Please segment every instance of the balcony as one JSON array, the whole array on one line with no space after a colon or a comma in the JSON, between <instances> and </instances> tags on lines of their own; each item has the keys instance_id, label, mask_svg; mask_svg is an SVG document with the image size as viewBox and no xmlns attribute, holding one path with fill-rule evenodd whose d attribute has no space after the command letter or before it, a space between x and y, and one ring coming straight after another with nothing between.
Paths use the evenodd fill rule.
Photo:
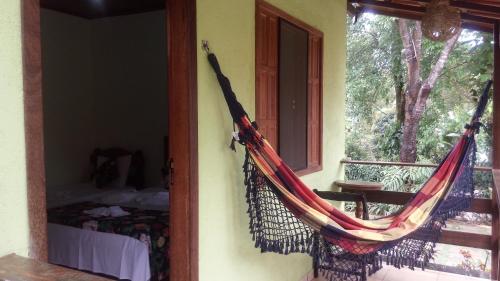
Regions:
<instances>
[{"instance_id":1,"label":"balcony","mask_svg":"<svg viewBox=\"0 0 500 281\"><path fill-rule=\"evenodd\" d=\"M472 204L466 215L448 221L447 227L443 231L436 249L435 259L431 263L426 271L403 269L398 269L388 266L376 274L370 277L369 280L387 281L402 280L404 274L404 280L457 280L461 281L468 280L479 280L492 279L498 272L498 209L497 200L492 200L490 195L488 199L483 194L473 199ZM343 191L363 193L366 197L371 211L377 210L377 206L392 206L393 209L405 204L414 193L400 191L376 190L360 187L358 181L365 181L370 180L365 178L353 178L352 174L346 173L349 181L337 182ZM342 162L347 170L351 167L369 166L384 167L412 167L432 170L438 165L428 164L343 160ZM500 171L487 167L476 167L474 174L483 178L483 182L493 191L500 185ZM362 205L346 204L346 210L361 214ZM371 218L378 215L370 213ZM494 191L493 196L498 196Z\"/></svg>"}]
</instances>

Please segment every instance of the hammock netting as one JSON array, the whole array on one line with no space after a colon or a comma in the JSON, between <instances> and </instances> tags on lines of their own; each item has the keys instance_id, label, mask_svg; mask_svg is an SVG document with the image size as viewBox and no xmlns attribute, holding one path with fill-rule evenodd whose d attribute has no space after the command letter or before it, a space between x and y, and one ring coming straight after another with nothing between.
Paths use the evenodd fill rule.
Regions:
<instances>
[{"instance_id":1,"label":"hammock netting","mask_svg":"<svg viewBox=\"0 0 500 281\"><path fill-rule=\"evenodd\" d=\"M327 201L320 198L305 185L281 159L258 130L257 124L251 121L232 90L229 80L223 75L215 54L209 53L208 59L216 74L233 120L239 130L236 140L245 147L246 154L243 166L250 223L249 227L256 248L260 248L263 253L269 252L283 254L302 253L310 255L322 275L330 281L342 280L365 281L367 276L379 270L384 263L397 267L424 268L432 257L435 245L438 241L446 220L469 208L474 194L473 173L476 151L475 134L480 130L480 119L486 107L491 81L486 86L470 124L466 127L463 135L427 181L402 209L389 216L368 220L362 220L348 216Z\"/></svg>"},{"instance_id":2,"label":"hammock netting","mask_svg":"<svg viewBox=\"0 0 500 281\"><path fill-rule=\"evenodd\" d=\"M438 240L446 219L450 218L469 208L473 193L472 173L475 160L475 142L471 144L465 160L463 173L456 179L451 193L441 204L429 221L411 234L399 240L384 243L383 247L375 252L364 254L353 254L344 248L359 247L355 252L362 251L363 246L358 245L356 240L344 240L340 246L335 240L326 240L312 228L295 216L280 199L279 194L274 186L258 169L247 153L244 168L245 174L246 196L250 221L250 230L256 248L260 248L263 253L272 252L281 254L302 253L309 254L317 264L323 275L330 280L366 280L366 275L372 274L381 269L383 261L398 268L405 266L411 268L424 268L432 257L434 247Z\"/></svg>"}]
</instances>

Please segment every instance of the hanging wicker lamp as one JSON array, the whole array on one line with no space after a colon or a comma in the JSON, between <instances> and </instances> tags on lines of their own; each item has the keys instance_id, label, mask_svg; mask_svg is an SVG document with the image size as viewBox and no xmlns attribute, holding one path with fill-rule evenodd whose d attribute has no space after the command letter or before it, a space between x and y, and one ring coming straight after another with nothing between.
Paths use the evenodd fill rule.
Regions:
<instances>
[{"instance_id":1,"label":"hanging wicker lamp","mask_svg":"<svg viewBox=\"0 0 500 281\"><path fill-rule=\"evenodd\" d=\"M449 0L432 0L427 7L427 11L422 20L422 31L425 37L435 41L445 41L449 39L459 32L461 25L460 9L454 7L450 7Z\"/></svg>"}]
</instances>

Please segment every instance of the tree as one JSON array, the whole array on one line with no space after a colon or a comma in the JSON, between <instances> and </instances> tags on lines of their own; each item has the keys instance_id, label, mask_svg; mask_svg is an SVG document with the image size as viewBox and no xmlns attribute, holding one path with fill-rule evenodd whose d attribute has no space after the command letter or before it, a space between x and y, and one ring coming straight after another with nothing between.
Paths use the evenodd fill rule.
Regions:
<instances>
[{"instance_id":1,"label":"tree","mask_svg":"<svg viewBox=\"0 0 500 281\"><path fill-rule=\"evenodd\" d=\"M406 87L404 95L404 113L400 116L404 116L402 138L400 152L400 161L405 162L415 162L417 158L417 135L419 124L427 105L427 101L430 94L443 70L451 52L455 46L460 35L461 31L445 42L443 47L437 60L431 68L427 78L422 79L422 31L420 22L415 22L411 27L407 20L399 19L397 21L403 47L403 58L406 64L407 72ZM398 105L402 106L403 100Z\"/></svg>"},{"instance_id":2,"label":"tree","mask_svg":"<svg viewBox=\"0 0 500 281\"><path fill-rule=\"evenodd\" d=\"M389 17L364 14L356 24L348 24L346 99L346 154L349 158L359 160L398 161L400 155L405 109L405 93L408 73L402 39L399 30L399 22ZM426 108L418 124L417 138L417 161L437 163L450 149L474 110L478 98L487 80L491 79L493 68L493 39L491 34L465 29L451 52L441 73L427 100ZM420 76L428 77L439 58L443 47L443 43L422 39L421 46ZM477 136L478 146L478 161L488 166L490 137L488 128ZM482 120L490 128L491 118L489 109ZM410 29L415 28L413 20L406 23Z\"/></svg>"}]
</instances>

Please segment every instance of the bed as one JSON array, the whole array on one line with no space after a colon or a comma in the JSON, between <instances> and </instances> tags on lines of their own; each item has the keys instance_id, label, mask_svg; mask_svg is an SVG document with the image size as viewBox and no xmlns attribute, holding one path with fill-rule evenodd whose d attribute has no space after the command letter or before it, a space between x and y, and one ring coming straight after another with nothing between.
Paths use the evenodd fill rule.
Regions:
<instances>
[{"instance_id":1,"label":"bed","mask_svg":"<svg viewBox=\"0 0 500 281\"><path fill-rule=\"evenodd\" d=\"M134 152L118 147L104 149L96 148L90 156L91 173L90 182L47 188L48 226L49 262L56 264L122 279L134 281L159 281L168 280L168 214L169 192L163 187L144 188L144 158L140 150ZM108 213L102 217L87 212L102 209L107 211L119 209L121 213L118 217Z\"/></svg>"},{"instance_id":2,"label":"bed","mask_svg":"<svg viewBox=\"0 0 500 281\"><path fill-rule=\"evenodd\" d=\"M132 188L126 188L106 190L97 189L91 184L83 184L65 188L63 192L56 189L52 195L48 216L49 260L52 263L133 281L168 280L168 192L161 188L149 188L139 191ZM95 217L85 213L85 211L108 206L117 206L131 214L118 217L105 216L101 217Z\"/></svg>"}]
</instances>

